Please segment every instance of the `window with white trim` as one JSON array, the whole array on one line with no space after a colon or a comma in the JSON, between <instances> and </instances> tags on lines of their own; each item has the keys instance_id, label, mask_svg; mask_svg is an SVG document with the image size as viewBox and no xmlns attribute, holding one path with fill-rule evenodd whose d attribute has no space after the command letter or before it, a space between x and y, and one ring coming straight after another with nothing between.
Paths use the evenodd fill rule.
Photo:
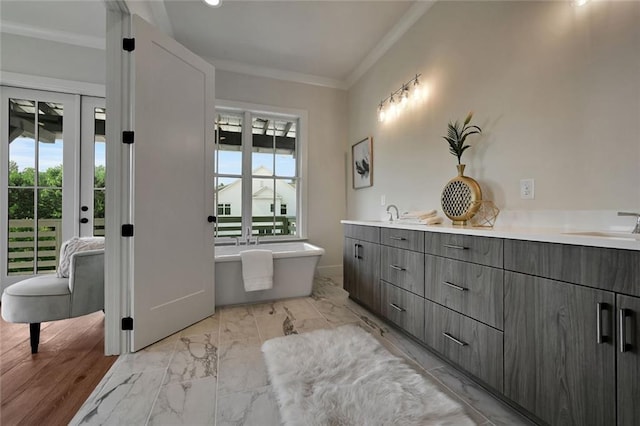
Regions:
<instances>
[{"instance_id":1,"label":"window with white trim","mask_svg":"<svg viewBox=\"0 0 640 426\"><path fill-rule=\"evenodd\" d=\"M219 218L214 231L218 241L223 243L225 238L255 236L277 239L284 238L300 238L299 229L300 184L299 137L300 117L268 112L218 108L215 126L215 184ZM230 208L220 213L220 206L229 204Z\"/></svg>"}]
</instances>

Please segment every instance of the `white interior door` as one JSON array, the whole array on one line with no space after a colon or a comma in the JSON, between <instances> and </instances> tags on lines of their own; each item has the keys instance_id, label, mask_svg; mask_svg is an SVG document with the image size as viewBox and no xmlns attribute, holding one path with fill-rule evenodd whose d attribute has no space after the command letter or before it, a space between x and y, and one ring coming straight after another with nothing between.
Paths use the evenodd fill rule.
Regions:
<instances>
[{"instance_id":1,"label":"white interior door","mask_svg":"<svg viewBox=\"0 0 640 426\"><path fill-rule=\"evenodd\" d=\"M131 23L131 31L135 41L135 49L131 54L132 119L135 141L132 146L132 215L134 230L131 263L132 295L131 311L134 323L130 349L136 351L212 314L214 310L214 250L213 227L206 219L213 214L213 185L214 67L134 14Z\"/></svg>"},{"instance_id":2,"label":"white interior door","mask_svg":"<svg viewBox=\"0 0 640 426\"><path fill-rule=\"evenodd\" d=\"M105 235L106 148L105 125L106 121L105 98L82 96L81 101L81 125L80 198L79 214L80 218L80 236L101 236Z\"/></svg>"}]
</instances>

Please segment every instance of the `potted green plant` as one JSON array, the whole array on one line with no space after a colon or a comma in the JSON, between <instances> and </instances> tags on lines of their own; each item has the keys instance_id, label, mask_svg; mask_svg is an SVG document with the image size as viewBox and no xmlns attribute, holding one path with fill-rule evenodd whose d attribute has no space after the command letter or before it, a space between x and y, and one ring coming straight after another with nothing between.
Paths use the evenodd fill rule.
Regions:
<instances>
[{"instance_id":1,"label":"potted green plant","mask_svg":"<svg viewBox=\"0 0 640 426\"><path fill-rule=\"evenodd\" d=\"M471 125L470 122L473 116L473 112L470 112L465 119L461 126L458 120L455 123L449 122L447 136L442 137L449 143L449 150L451 154L457 157L458 161L458 165L463 166L461 163L461 157L465 150L471 146L465 143L467 137L473 134L478 134L482 132L481 128L475 125Z\"/></svg>"},{"instance_id":2,"label":"potted green plant","mask_svg":"<svg viewBox=\"0 0 640 426\"><path fill-rule=\"evenodd\" d=\"M470 112L461 125L459 121L449 122L448 127L447 136L442 137L448 142L450 153L457 157L458 161L457 167L458 175L449 181L443 190L441 198L442 209L446 216L452 220L454 225L465 225L476 213L481 205L482 195L481 189L478 183L472 178L464 176L465 165L460 163L463 153L471 146L465 143L469 135L478 134L482 132L481 128L470 123L474 113Z\"/></svg>"}]
</instances>

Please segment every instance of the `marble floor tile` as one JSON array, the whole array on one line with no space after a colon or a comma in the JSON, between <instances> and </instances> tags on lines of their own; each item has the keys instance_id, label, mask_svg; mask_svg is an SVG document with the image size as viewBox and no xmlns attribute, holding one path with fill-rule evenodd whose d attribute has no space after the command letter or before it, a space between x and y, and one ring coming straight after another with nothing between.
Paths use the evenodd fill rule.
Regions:
<instances>
[{"instance_id":1,"label":"marble floor tile","mask_svg":"<svg viewBox=\"0 0 640 426\"><path fill-rule=\"evenodd\" d=\"M220 329L220 314L215 315L207 318L183 330L179 333L179 337L183 337L204 334L211 334L218 338Z\"/></svg>"},{"instance_id":2,"label":"marble floor tile","mask_svg":"<svg viewBox=\"0 0 640 426\"><path fill-rule=\"evenodd\" d=\"M227 359L251 356L255 354L261 354L262 339L257 338L250 338L252 339L236 340L221 342L220 344L218 352L219 363Z\"/></svg>"},{"instance_id":3,"label":"marble floor tile","mask_svg":"<svg viewBox=\"0 0 640 426\"><path fill-rule=\"evenodd\" d=\"M308 319L294 320L293 323L295 331L296 331L300 334L320 329L328 329L333 327L325 318L310 318Z\"/></svg>"},{"instance_id":4,"label":"marble floor tile","mask_svg":"<svg viewBox=\"0 0 640 426\"><path fill-rule=\"evenodd\" d=\"M525 426L535 425L527 419L515 412L508 406L489 394L478 385L451 367L446 366L428 371L432 375L480 412L494 425Z\"/></svg>"},{"instance_id":5,"label":"marble floor tile","mask_svg":"<svg viewBox=\"0 0 640 426\"><path fill-rule=\"evenodd\" d=\"M145 425L157 394L164 374L164 370L156 370L148 372L119 375L114 375L93 401L89 404L85 404L71 421L70 425Z\"/></svg>"},{"instance_id":6,"label":"marble floor tile","mask_svg":"<svg viewBox=\"0 0 640 426\"><path fill-rule=\"evenodd\" d=\"M148 425L211 425L215 423L216 392L217 382L215 378L210 377L203 379L171 384L162 386L149 417Z\"/></svg>"},{"instance_id":7,"label":"marble floor tile","mask_svg":"<svg viewBox=\"0 0 640 426\"><path fill-rule=\"evenodd\" d=\"M260 336L263 341L273 338L293 334L298 334L294 327L293 322L289 316L285 314L274 314L276 315L260 316L255 318Z\"/></svg>"},{"instance_id":8,"label":"marble floor tile","mask_svg":"<svg viewBox=\"0 0 640 426\"><path fill-rule=\"evenodd\" d=\"M354 323L370 333L393 354L405 358L411 367L433 382L446 393L465 406L468 415L479 425L529 425L526 420L442 361L415 341L360 305L348 298L348 293L327 279L315 279L313 297L285 300L269 303L218 308L216 314L134 354L122 355L116 362L76 415L71 424L139 425L180 424L254 425L267 426L280 424L278 407L270 386L266 367L261 351L262 343L269 338Z\"/></svg>"},{"instance_id":9,"label":"marble floor tile","mask_svg":"<svg viewBox=\"0 0 640 426\"><path fill-rule=\"evenodd\" d=\"M212 334L202 334L193 336L181 337L177 343L173 357L167 369L165 384L182 382L217 376L218 348L217 338Z\"/></svg>"},{"instance_id":10,"label":"marble floor tile","mask_svg":"<svg viewBox=\"0 0 640 426\"><path fill-rule=\"evenodd\" d=\"M248 391L218 397L217 417L216 426L225 426L229 425L238 426L275 426L281 424L278 406L270 386Z\"/></svg>"},{"instance_id":11,"label":"marble floor tile","mask_svg":"<svg viewBox=\"0 0 640 426\"><path fill-rule=\"evenodd\" d=\"M220 334L220 341L242 340L252 338L259 338L258 327L257 329L256 321L252 314L249 306L239 306L241 307L224 308L220 310L221 317Z\"/></svg>"},{"instance_id":12,"label":"marble floor tile","mask_svg":"<svg viewBox=\"0 0 640 426\"><path fill-rule=\"evenodd\" d=\"M348 309L344 306L331 300L323 298L318 299L312 299L311 302L314 306L327 320L332 325L339 325L353 323L358 321L358 319L353 312Z\"/></svg>"},{"instance_id":13,"label":"marble floor tile","mask_svg":"<svg viewBox=\"0 0 640 426\"><path fill-rule=\"evenodd\" d=\"M161 369L162 370L166 369L170 361L178 339L178 333L135 353L125 354L118 357L112 368L116 374L128 374L148 371Z\"/></svg>"},{"instance_id":14,"label":"marble floor tile","mask_svg":"<svg viewBox=\"0 0 640 426\"><path fill-rule=\"evenodd\" d=\"M300 299L291 299L287 300L262 304L252 305L251 307L253 315L256 317L268 315L269 316L280 315L286 315L293 321L314 318L320 318L323 316L311 305L310 305L306 298Z\"/></svg>"},{"instance_id":15,"label":"marble floor tile","mask_svg":"<svg viewBox=\"0 0 640 426\"><path fill-rule=\"evenodd\" d=\"M263 387L269 384L267 369L262 353L258 352L248 356L229 358L220 361L220 371L218 379L218 393L220 396Z\"/></svg>"}]
</instances>

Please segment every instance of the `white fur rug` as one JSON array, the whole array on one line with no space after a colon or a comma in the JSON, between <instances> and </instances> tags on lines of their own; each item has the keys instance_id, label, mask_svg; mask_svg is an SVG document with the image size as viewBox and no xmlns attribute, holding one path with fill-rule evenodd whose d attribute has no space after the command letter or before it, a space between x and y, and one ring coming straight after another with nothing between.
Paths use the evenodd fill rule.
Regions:
<instances>
[{"instance_id":1,"label":"white fur rug","mask_svg":"<svg viewBox=\"0 0 640 426\"><path fill-rule=\"evenodd\" d=\"M265 342L262 347L272 385L277 397L283 422L287 425L404 425L471 425L476 424L464 414L461 406L439 390L434 385L399 358L391 354L373 337L359 327L348 325L331 330L319 330L304 334L274 338Z\"/></svg>"}]
</instances>

